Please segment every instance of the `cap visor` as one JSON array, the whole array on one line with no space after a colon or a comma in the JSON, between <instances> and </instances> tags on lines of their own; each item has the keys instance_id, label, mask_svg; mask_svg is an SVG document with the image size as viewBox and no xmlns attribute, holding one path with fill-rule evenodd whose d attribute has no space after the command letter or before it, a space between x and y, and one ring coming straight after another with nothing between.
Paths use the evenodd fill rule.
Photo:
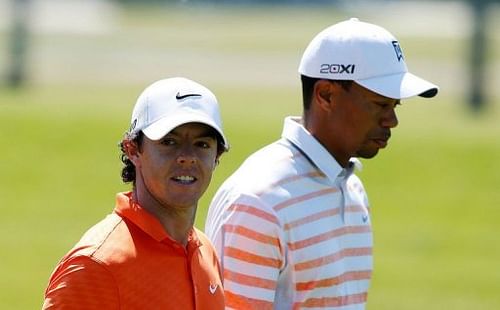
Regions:
<instances>
[{"instance_id":1,"label":"cap visor","mask_svg":"<svg viewBox=\"0 0 500 310\"><path fill-rule=\"evenodd\" d=\"M386 97L397 99L402 99L417 96L428 98L434 97L438 93L439 87L419 77L408 72L405 73L390 75L367 79L359 80L355 80L358 84L370 90Z\"/></svg>"},{"instance_id":2,"label":"cap visor","mask_svg":"<svg viewBox=\"0 0 500 310\"><path fill-rule=\"evenodd\" d=\"M222 138L226 151L230 148L227 140L221 129L210 119L206 116L202 114L198 115L192 112L183 114L176 113L174 117L165 117L161 118L142 130L145 135L150 139L155 141L160 139L177 127L189 123L201 123L209 126L216 130Z\"/></svg>"}]
</instances>

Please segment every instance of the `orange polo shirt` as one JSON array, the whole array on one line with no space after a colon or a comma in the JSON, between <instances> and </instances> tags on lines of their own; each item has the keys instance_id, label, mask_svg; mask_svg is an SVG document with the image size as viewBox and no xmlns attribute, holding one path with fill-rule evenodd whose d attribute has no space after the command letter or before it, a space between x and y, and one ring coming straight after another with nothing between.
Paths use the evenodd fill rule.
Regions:
<instances>
[{"instance_id":1,"label":"orange polo shirt","mask_svg":"<svg viewBox=\"0 0 500 310\"><path fill-rule=\"evenodd\" d=\"M157 219L131 200L131 193L118 193L116 200L116 206L114 212L90 229L70 252L62 258L52 275L45 293L44 309L224 309L224 298L219 265L214 249L204 234L195 228L191 232L187 247L171 239Z\"/></svg>"}]
</instances>

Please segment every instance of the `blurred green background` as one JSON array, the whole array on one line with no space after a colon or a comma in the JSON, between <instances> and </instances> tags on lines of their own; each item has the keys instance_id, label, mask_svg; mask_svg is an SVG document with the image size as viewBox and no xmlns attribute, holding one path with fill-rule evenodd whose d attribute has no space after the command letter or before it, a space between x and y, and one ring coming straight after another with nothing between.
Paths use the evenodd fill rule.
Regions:
<instances>
[{"instance_id":1,"label":"blurred green background","mask_svg":"<svg viewBox=\"0 0 500 310\"><path fill-rule=\"evenodd\" d=\"M301 94L297 66L304 48L315 34L327 26L352 16L384 26L398 37L411 71L441 85L441 93L434 100L410 99L398 107L400 124L394 132L388 149L382 151L376 159L363 162L364 168L359 174L365 184L371 201L375 241L375 267L367 309L500 309L500 189L500 91L500 40L494 29L500 29L500 14L497 6L492 8L488 34L491 46L486 58L488 104L481 113L472 113L467 107L467 67L470 12L460 3L427 3L370 5L357 2L340 6L231 6L178 4L167 6L119 6L107 1L35 1L27 58L27 84L15 90L2 85L0 96L0 309L40 309L48 279L57 262L88 228L113 210L115 192L129 189L121 183L118 143L128 126L132 108L139 93L153 81L165 77L186 76L208 86L219 98L226 132L232 144L232 150L224 155L207 192L200 202L196 225L202 229L210 197L221 183L252 152L280 136L283 119L286 115L301 113ZM0 74L9 66L7 22L0 22ZM0 1L0 9L9 7Z\"/></svg>"}]
</instances>

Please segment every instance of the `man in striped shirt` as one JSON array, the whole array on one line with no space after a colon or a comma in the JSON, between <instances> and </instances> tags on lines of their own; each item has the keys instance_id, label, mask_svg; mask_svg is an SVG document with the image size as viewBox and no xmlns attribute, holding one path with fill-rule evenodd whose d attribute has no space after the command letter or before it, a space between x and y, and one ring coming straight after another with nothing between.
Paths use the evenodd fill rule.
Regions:
<instances>
[{"instance_id":1,"label":"man in striped shirt","mask_svg":"<svg viewBox=\"0 0 500 310\"><path fill-rule=\"evenodd\" d=\"M360 164L356 157L371 158L387 145L392 130L398 123L395 110L401 99L415 96L434 97L439 87L408 72L399 43L389 32L378 26L352 19L331 26L317 35L305 50L299 67L303 91L303 117L286 117L281 139L252 154L242 165L219 189L210 205L205 231L217 249L223 270L227 309L288 309L311 308L364 309L372 271L372 235L368 200L362 183L353 172Z\"/></svg>"}]
</instances>

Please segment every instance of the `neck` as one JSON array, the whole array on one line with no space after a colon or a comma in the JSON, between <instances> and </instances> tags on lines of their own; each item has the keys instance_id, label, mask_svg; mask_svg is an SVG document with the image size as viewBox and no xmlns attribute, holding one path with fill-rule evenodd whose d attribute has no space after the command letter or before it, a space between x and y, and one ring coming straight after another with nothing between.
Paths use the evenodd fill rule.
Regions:
<instances>
[{"instance_id":1,"label":"neck","mask_svg":"<svg viewBox=\"0 0 500 310\"><path fill-rule=\"evenodd\" d=\"M184 246L187 245L189 234L193 227L195 218L196 206L184 209L179 209L166 205L157 199L149 192L145 186L143 191L138 190L137 183L133 191L133 199L143 208L155 217L161 224L170 237Z\"/></svg>"}]
</instances>

